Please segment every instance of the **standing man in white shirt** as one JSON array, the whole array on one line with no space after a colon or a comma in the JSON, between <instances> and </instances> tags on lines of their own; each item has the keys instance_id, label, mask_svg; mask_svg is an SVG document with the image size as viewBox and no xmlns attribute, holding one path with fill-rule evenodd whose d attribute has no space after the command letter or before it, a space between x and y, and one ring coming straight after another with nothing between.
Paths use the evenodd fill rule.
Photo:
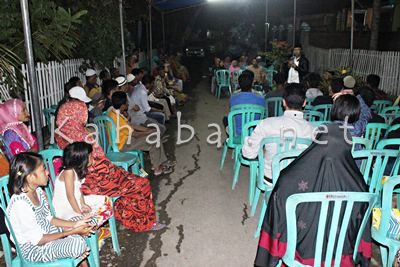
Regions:
<instances>
[{"instance_id":1,"label":"standing man in white shirt","mask_svg":"<svg viewBox=\"0 0 400 267\"><path fill-rule=\"evenodd\" d=\"M245 139L242 151L243 156L249 159L256 159L262 140L267 137L280 137L282 132L285 137L294 136L298 138L307 138L312 139L313 135L314 127L311 123L303 119L303 114L302 110L306 103L305 98L305 92L303 86L299 84L293 83L286 86L283 97L283 106L285 110L284 114L279 117L270 117L260 122L253 132L251 136ZM264 159L264 173L267 182L271 182L272 174L272 157L276 154L277 149L275 144L269 144L265 146Z\"/></svg>"},{"instance_id":2,"label":"standing man in white shirt","mask_svg":"<svg viewBox=\"0 0 400 267\"><path fill-rule=\"evenodd\" d=\"M289 62L288 65L289 70L288 73L288 83L301 83L309 71L309 62L307 58L303 55L302 54L302 47L300 44L296 44L293 49L293 56Z\"/></svg>"}]
</instances>

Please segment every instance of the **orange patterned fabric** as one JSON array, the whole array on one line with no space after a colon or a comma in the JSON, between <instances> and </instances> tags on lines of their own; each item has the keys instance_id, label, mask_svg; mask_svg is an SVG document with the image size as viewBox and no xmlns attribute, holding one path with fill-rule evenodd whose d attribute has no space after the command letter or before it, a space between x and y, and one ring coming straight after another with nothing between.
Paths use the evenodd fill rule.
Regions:
<instances>
[{"instance_id":1,"label":"orange patterned fabric","mask_svg":"<svg viewBox=\"0 0 400 267\"><path fill-rule=\"evenodd\" d=\"M115 217L127 228L137 232L141 232L150 230L156 221L155 210L152 197L150 182L145 178L136 176L113 164L107 159L101 147L93 143L93 164L90 168L85 180L81 187L82 193L86 195L103 195L111 197L119 197L115 204ZM85 126L88 118L88 111L86 106L82 101L72 100L62 105L59 110L57 116L56 121L59 132L55 136L58 146L63 149L71 142L86 141L90 141L94 139L87 130Z\"/></svg>"}]
</instances>

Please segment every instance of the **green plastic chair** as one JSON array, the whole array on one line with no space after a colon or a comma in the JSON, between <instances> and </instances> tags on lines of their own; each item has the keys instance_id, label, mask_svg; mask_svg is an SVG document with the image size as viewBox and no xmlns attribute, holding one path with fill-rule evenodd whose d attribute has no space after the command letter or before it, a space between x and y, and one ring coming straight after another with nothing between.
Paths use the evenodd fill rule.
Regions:
<instances>
[{"instance_id":1,"label":"green plastic chair","mask_svg":"<svg viewBox=\"0 0 400 267\"><path fill-rule=\"evenodd\" d=\"M365 138L359 137L352 137L352 152L355 151L356 146L358 145L362 147L362 149L369 149L371 146L371 141Z\"/></svg>"},{"instance_id":2,"label":"green plastic chair","mask_svg":"<svg viewBox=\"0 0 400 267\"><path fill-rule=\"evenodd\" d=\"M225 140L223 149L221 157L220 170L222 170L224 165L228 148L233 150L233 154L234 164L238 159L243 142L242 135L236 131L237 124L236 117L241 115L241 119L240 121L242 130L246 123L265 117L264 116L265 111L263 107L256 105L238 105L233 108L228 115L228 133L229 137ZM234 189L234 183L232 187Z\"/></svg>"},{"instance_id":3,"label":"green plastic chair","mask_svg":"<svg viewBox=\"0 0 400 267\"><path fill-rule=\"evenodd\" d=\"M300 149L307 147L312 143L311 139L302 138L284 137L268 137L263 139L260 145L258 152L258 161L259 169L257 180L257 184L254 195L251 213L251 216L254 216L261 193L262 192L268 195L264 198L268 200L271 190L272 192L273 185L267 185L264 181L264 153L266 145L273 144L277 146L276 154L288 151ZM263 201L263 205L261 209L261 213L265 213L267 201Z\"/></svg>"},{"instance_id":4,"label":"green plastic chair","mask_svg":"<svg viewBox=\"0 0 400 267\"><path fill-rule=\"evenodd\" d=\"M392 199L393 195L396 191L395 187L397 187L400 183L400 176L393 176L388 179L383 186L382 195L381 217L380 226L378 230L373 226L371 230L372 238L379 244L380 248L380 253L383 267L392 266L397 252L400 248L400 241L387 237L387 231L389 227L389 222L391 218L392 203ZM399 197L399 195L396 196Z\"/></svg>"},{"instance_id":5,"label":"green plastic chair","mask_svg":"<svg viewBox=\"0 0 400 267\"><path fill-rule=\"evenodd\" d=\"M382 183L381 183L387 164L390 159L394 159L394 160L398 157L400 152L397 150L391 150L386 149L382 150L360 150L352 152L353 158L357 161L361 161L360 167L360 171L363 175L364 180L369 187L369 192L379 194L382 188Z\"/></svg>"},{"instance_id":6,"label":"green plastic chair","mask_svg":"<svg viewBox=\"0 0 400 267\"><path fill-rule=\"evenodd\" d=\"M56 110L57 109L49 107L51 108L43 109L43 114L44 114L47 127L48 134L49 134L50 136L53 125Z\"/></svg>"},{"instance_id":7,"label":"green plastic chair","mask_svg":"<svg viewBox=\"0 0 400 267\"><path fill-rule=\"evenodd\" d=\"M120 152L117 146L116 141L116 134L117 136L116 127L114 122L110 117L106 115L102 115L95 118L93 123L97 126L99 143L102 148L106 154L107 158L116 165L121 167L128 171L130 166L132 168L132 172L138 175L139 173L139 165L138 158L141 158L140 163L143 164L142 155L141 156L142 151Z\"/></svg>"},{"instance_id":8,"label":"green plastic chair","mask_svg":"<svg viewBox=\"0 0 400 267\"><path fill-rule=\"evenodd\" d=\"M387 138L390 132L395 131L399 129L400 129L400 124L395 124L397 125L393 125L389 127L389 130L388 128L385 134L385 138Z\"/></svg>"},{"instance_id":9,"label":"green plastic chair","mask_svg":"<svg viewBox=\"0 0 400 267\"><path fill-rule=\"evenodd\" d=\"M378 113L378 114L382 112L384 108L389 107L393 105L392 101L388 100L374 100L371 109Z\"/></svg>"},{"instance_id":10,"label":"green plastic chair","mask_svg":"<svg viewBox=\"0 0 400 267\"><path fill-rule=\"evenodd\" d=\"M239 156L237 161L235 162L232 189L233 189L237 182L238 181L240 169L242 165L247 166L249 167L250 171L248 197L249 204L252 205L253 198L254 196L254 192L256 185L256 180L258 168L258 159L248 159L243 157L241 153L239 153ZM262 120L257 120L246 123L242 129L242 140L251 135L255 128L261 121Z\"/></svg>"},{"instance_id":11,"label":"green plastic chair","mask_svg":"<svg viewBox=\"0 0 400 267\"><path fill-rule=\"evenodd\" d=\"M216 80L216 88L215 93L218 99L220 99L221 91L223 88L227 88L229 90L229 94L232 94L232 90L230 80L231 80L230 76L230 72L227 70L217 70L215 74Z\"/></svg>"},{"instance_id":12,"label":"green plastic chair","mask_svg":"<svg viewBox=\"0 0 400 267\"><path fill-rule=\"evenodd\" d=\"M313 102L315 98L306 98L306 104L304 108L304 111L311 111L313 109L312 102Z\"/></svg>"},{"instance_id":13,"label":"green plastic chair","mask_svg":"<svg viewBox=\"0 0 400 267\"><path fill-rule=\"evenodd\" d=\"M274 74L278 73L279 72L275 70L273 65L272 65L268 68L264 68L265 74L266 72L266 77L268 84L268 85L271 89L273 86L273 78Z\"/></svg>"},{"instance_id":14,"label":"green plastic chair","mask_svg":"<svg viewBox=\"0 0 400 267\"><path fill-rule=\"evenodd\" d=\"M283 98L281 97L267 97L265 103L266 101L266 108L265 106L266 113L266 117L278 117L283 115L283 106L282 108L283 102ZM270 106L274 107L270 110L273 110L272 115L269 108Z\"/></svg>"},{"instance_id":15,"label":"green plastic chair","mask_svg":"<svg viewBox=\"0 0 400 267\"><path fill-rule=\"evenodd\" d=\"M9 175L0 178L0 207L2 212L4 213L5 219L9 229L11 237L16 241L15 246L17 254L15 258L12 258L11 247L10 242L5 234L0 236L5 257L6 266L9 267L13 266L24 267L60 267L69 266L74 267L78 265L81 260L77 259L63 259L52 262L46 263L42 263L30 262L26 260L22 257L22 253L16 238L10 222L6 212L6 208L10 200L10 196L8 184L9 180Z\"/></svg>"},{"instance_id":16,"label":"green plastic chair","mask_svg":"<svg viewBox=\"0 0 400 267\"><path fill-rule=\"evenodd\" d=\"M313 110L308 110L303 113L303 118L308 121L310 122L323 121L324 121L324 114L322 112Z\"/></svg>"},{"instance_id":17,"label":"green plastic chair","mask_svg":"<svg viewBox=\"0 0 400 267\"><path fill-rule=\"evenodd\" d=\"M390 126L384 123L368 123L365 131L364 138L370 140L370 147L367 148L369 149L373 149L381 139L384 135L386 130L388 130L389 127Z\"/></svg>"},{"instance_id":18,"label":"green plastic chair","mask_svg":"<svg viewBox=\"0 0 400 267\"><path fill-rule=\"evenodd\" d=\"M368 204L368 208L364 214L362 222L359 228L354 248L353 259L355 262L358 251L358 249L366 224L370 219L370 215L377 198L376 194L355 192L325 192L321 193L303 193L291 195L287 200L286 204L287 236L287 246L285 254L282 259L287 266L306 266L297 261L295 255L298 236L297 229L297 220L296 211L298 206L304 203L310 203L321 204L317 233L315 243L314 266L318 267L323 266L333 266L337 267L341 266L342 251L346 241L346 233L348 230L352 231L357 230L349 227L350 217L358 210L354 210L354 203L363 203ZM326 254L322 256L323 248L326 248Z\"/></svg>"},{"instance_id":19,"label":"green plastic chair","mask_svg":"<svg viewBox=\"0 0 400 267\"><path fill-rule=\"evenodd\" d=\"M282 170L284 169L294 160L305 150L301 149L299 149L297 150L293 150L284 152L277 154L273 157L272 164L272 177L273 185L275 185L279 177ZM262 207L257 227L254 236L254 238L256 238L260 235L261 229L263 222L269 197L269 195L265 194L265 198L263 201L263 207Z\"/></svg>"},{"instance_id":20,"label":"green plastic chair","mask_svg":"<svg viewBox=\"0 0 400 267\"><path fill-rule=\"evenodd\" d=\"M396 149L400 150L400 138L389 138L391 139L386 139L380 140L376 147L377 150L386 149ZM393 148L394 145L397 148Z\"/></svg>"},{"instance_id":21,"label":"green plastic chair","mask_svg":"<svg viewBox=\"0 0 400 267\"><path fill-rule=\"evenodd\" d=\"M50 183L45 188L46 193L49 200L49 204L52 214L56 214L53 206L52 201L54 194L54 185L57 177L55 173L53 162L55 158L63 156L63 150L57 149L48 149L39 152L40 155L42 155L44 163L50 175L50 180L49 178ZM110 228L113 248L117 255L121 254L118 237L115 216L113 215L108 220ZM97 230L95 239L93 236L93 240L89 240L91 249L96 266L100 266L97 238ZM88 238L92 238L92 236Z\"/></svg>"},{"instance_id":22,"label":"green plastic chair","mask_svg":"<svg viewBox=\"0 0 400 267\"><path fill-rule=\"evenodd\" d=\"M235 91L239 89L239 78L241 74L244 71L240 70L236 70L231 73L231 86L234 92Z\"/></svg>"},{"instance_id":23,"label":"green plastic chair","mask_svg":"<svg viewBox=\"0 0 400 267\"><path fill-rule=\"evenodd\" d=\"M384 118L386 123L390 125L394 119L400 117L400 106L390 106L392 107L387 107L382 110L382 111L378 114Z\"/></svg>"},{"instance_id":24,"label":"green plastic chair","mask_svg":"<svg viewBox=\"0 0 400 267\"><path fill-rule=\"evenodd\" d=\"M333 105L331 104L324 104L322 105L317 105L312 108L312 110L322 112L324 115L323 120L326 121L330 121L331 119L331 110Z\"/></svg>"}]
</instances>

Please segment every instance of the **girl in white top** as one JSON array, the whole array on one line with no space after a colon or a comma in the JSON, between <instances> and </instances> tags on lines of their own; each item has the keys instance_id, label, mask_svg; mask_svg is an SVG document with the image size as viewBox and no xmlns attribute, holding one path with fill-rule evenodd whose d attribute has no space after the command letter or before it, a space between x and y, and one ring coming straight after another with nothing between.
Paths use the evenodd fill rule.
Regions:
<instances>
[{"instance_id":1,"label":"girl in white top","mask_svg":"<svg viewBox=\"0 0 400 267\"><path fill-rule=\"evenodd\" d=\"M70 219L94 213L105 204L106 196L88 195L83 196L80 191L81 185L87 172L87 168L92 164L92 146L84 142L76 142L69 145L64 149L63 160L63 168L56 180L54 184L54 188L53 205L57 216L66 219Z\"/></svg>"},{"instance_id":2,"label":"girl in white top","mask_svg":"<svg viewBox=\"0 0 400 267\"><path fill-rule=\"evenodd\" d=\"M51 262L59 259L68 258L80 258L85 259L88 255L88 248L83 236L89 235L94 227L89 224L90 219L86 219L77 221L68 221L51 216L51 214L45 194L41 187L46 186L48 182L48 174L46 170L41 156L35 153L27 152L16 155L11 163L9 184L12 195L6 212L8 216L17 240L11 240L20 246L22 257L31 262ZM86 261L82 261L81 266L88 266Z\"/></svg>"}]
</instances>

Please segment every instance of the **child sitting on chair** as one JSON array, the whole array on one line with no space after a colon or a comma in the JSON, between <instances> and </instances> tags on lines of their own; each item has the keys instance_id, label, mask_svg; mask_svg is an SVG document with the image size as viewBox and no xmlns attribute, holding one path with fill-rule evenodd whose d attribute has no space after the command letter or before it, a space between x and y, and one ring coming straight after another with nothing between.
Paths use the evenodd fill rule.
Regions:
<instances>
[{"instance_id":1,"label":"child sitting on chair","mask_svg":"<svg viewBox=\"0 0 400 267\"><path fill-rule=\"evenodd\" d=\"M50 209L44 191L40 188L48 184L48 174L46 170L41 156L35 153L29 152L17 154L11 163L9 184L12 195L10 202L7 208L7 213L16 238L13 242L18 242L23 258L29 261L36 262L51 262L59 259L70 258L80 258L85 261L80 266L88 266L85 259L90 252L83 236L89 236L94 226L89 224L90 219L86 219L75 221L68 221L51 216Z\"/></svg>"},{"instance_id":2,"label":"child sitting on chair","mask_svg":"<svg viewBox=\"0 0 400 267\"><path fill-rule=\"evenodd\" d=\"M90 217L93 217L92 222L97 224L98 228L100 226L112 216L112 208L111 201L107 196L93 195L82 195L80 189L86 175L87 169L92 164L92 147L90 144L83 142L76 142L69 145L64 149L62 170L58 176L54 184L54 194L52 202L57 216L64 219L72 219L90 215ZM101 233L98 234L104 238L105 238L110 236L109 229L102 228Z\"/></svg>"}]
</instances>

